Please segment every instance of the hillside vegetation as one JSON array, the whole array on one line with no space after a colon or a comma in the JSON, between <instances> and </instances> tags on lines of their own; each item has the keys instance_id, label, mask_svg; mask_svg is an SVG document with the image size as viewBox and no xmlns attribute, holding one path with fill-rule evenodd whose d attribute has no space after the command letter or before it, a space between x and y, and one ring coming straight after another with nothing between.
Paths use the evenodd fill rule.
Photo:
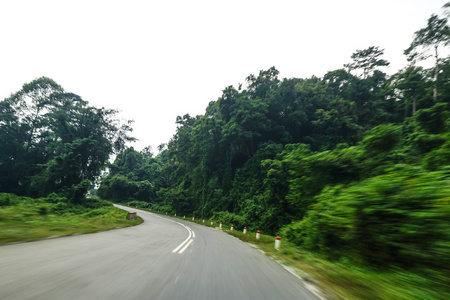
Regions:
<instances>
[{"instance_id":1,"label":"hillside vegetation","mask_svg":"<svg viewBox=\"0 0 450 300\"><path fill-rule=\"evenodd\" d=\"M441 56L450 49L450 29L445 18L432 14L424 28L418 30L404 53L410 63L391 76L384 72L389 63L383 58L384 50L374 46L354 52L347 64L320 77L279 79L279 70L273 67L248 76L244 85L226 87L218 99L209 103L204 114L194 117L187 114L176 118L177 130L168 143L160 146L155 157L150 146L139 152L125 144L130 141L131 122L121 123L116 116L118 111L92 107L78 95L66 92L50 78L42 77L24 85L22 89L0 103L0 193L0 218L5 242L15 240L7 235L20 235L23 226L51 227L55 215L69 216L72 224L82 222L76 218L114 214L108 204L85 196L98 183L98 197L120 203L129 203L174 214L214 219L241 228L245 226L251 231L261 230L265 234L280 234L298 247L330 261L386 270L405 270L433 280L438 288L448 294L449 269L450 233L450 58ZM422 67L420 61L432 62L433 68ZM112 154L117 154L115 161L109 165L108 160ZM27 233L21 239L28 240Z\"/></svg>"},{"instance_id":2,"label":"hillside vegetation","mask_svg":"<svg viewBox=\"0 0 450 300\"><path fill-rule=\"evenodd\" d=\"M177 117L177 131L167 145L161 145L155 158L148 147L139 153L131 147L120 153L101 182L97 195L118 202L129 202L174 213L218 220L251 230L258 229L269 234L279 233L304 249L318 253L331 260L342 260L379 267L395 266L409 269L434 270L448 274L442 267L449 264L450 235L450 130L449 108L450 100L450 59L438 57L438 50L447 49L450 42L447 20L434 15L428 21L428 26L417 31L411 45L405 52L410 64L389 77L383 70L390 63L383 59L384 50L374 46L355 52L344 68L331 71L321 77L280 79L278 70L274 67L246 77L246 86L227 86L218 100L210 102L204 114L194 117L187 115ZM422 58L434 62L433 68L427 69L417 64Z\"/></svg>"},{"instance_id":3,"label":"hillside vegetation","mask_svg":"<svg viewBox=\"0 0 450 300\"><path fill-rule=\"evenodd\" d=\"M16 242L32 241L44 238L64 236L83 233L89 233L121 227L126 227L136 225L142 222L142 219L130 220L126 220L127 212L114 207L111 203L103 200L91 199L88 205L75 205L68 203L66 199L59 197L55 194L51 194L46 198L40 198L36 199L4 193L0 193L0 245Z\"/></svg>"}]
</instances>

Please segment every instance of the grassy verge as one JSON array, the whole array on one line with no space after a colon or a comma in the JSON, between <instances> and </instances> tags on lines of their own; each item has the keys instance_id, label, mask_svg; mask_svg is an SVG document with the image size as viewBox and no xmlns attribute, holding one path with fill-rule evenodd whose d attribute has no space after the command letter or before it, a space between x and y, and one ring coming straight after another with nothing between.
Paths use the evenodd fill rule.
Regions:
<instances>
[{"instance_id":1,"label":"grassy verge","mask_svg":"<svg viewBox=\"0 0 450 300\"><path fill-rule=\"evenodd\" d=\"M240 231L227 231L228 233L244 241L255 245L269 256L282 264L294 269L305 281L313 284L321 290L326 299L450 299L450 291L447 278L430 270L426 271L415 272L398 269L376 269L347 262L332 262L308 252L303 251L288 241L283 240L280 250L274 249L274 242L275 238L271 236L261 235L260 240L256 240L255 233L249 233L245 235Z\"/></svg>"},{"instance_id":2,"label":"grassy verge","mask_svg":"<svg viewBox=\"0 0 450 300\"><path fill-rule=\"evenodd\" d=\"M58 211L56 214L54 211L58 204L48 203L41 199L34 199L10 195L14 200L14 205L0 206L0 245L9 243L31 241L49 237L89 233L136 225L144 222L141 218L131 221L126 219L127 212L111 206L103 206L98 208L84 209L69 207L66 211Z\"/></svg>"},{"instance_id":3,"label":"grassy verge","mask_svg":"<svg viewBox=\"0 0 450 300\"><path fill-rule=\"evenodd\" d=\"M230 226L223 224L223 231L257 247L274 260L294 270L302 279L318 288L325 299L400 299L450 299L450 292L449 277L445 273L432 270L404 270L393 267L388 269L379 269L346 261L333 262L306 251L283 239L280 250L274 248L275 237L262 234L258 241L254 232L249 232L244 235L241 229L230 231ZM182 219L209 227L219 227L219 222L215 221L212 226L210 220L198 220L192 221L192 218L185 218L177 216Z\"/></svg>"}]
</instances>

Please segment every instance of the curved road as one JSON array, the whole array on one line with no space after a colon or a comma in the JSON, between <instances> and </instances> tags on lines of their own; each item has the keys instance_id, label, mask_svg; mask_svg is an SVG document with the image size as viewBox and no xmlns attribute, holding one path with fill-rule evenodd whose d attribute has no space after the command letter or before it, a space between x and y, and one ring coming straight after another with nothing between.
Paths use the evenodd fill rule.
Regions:
<instances>
[{"instance_id":1,"label":"curved road","mask_svg":"<svg viewBox=\"0 0 450 300\"><path fill-rule=\"evenodd\" d=\"M251 299L319 299L306 289L300 280L256 249L229 235L201 225L125 207L119 207L131 211L135 211L146 221L138 226L91 234L65 237L34 242L0 246L0 299L161 299L167 300L184 299L230 299L234 300Z\"/></svg>"}]
</instances>

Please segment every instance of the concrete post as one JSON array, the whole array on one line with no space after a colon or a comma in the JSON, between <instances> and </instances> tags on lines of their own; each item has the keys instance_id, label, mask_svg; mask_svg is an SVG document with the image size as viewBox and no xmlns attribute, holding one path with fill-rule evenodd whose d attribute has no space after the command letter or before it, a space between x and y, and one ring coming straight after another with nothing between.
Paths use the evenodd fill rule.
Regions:
<instances>
[{"instance_id":1,"label":"concrete post","mask_svg":"<svg viewBox=\"0 0 450 300\"><path fill-rule=\"evenodd\" d=\"M279 250L281 245L281 238L278 236L277 235L275 242L275 249Z\"/></svg>"}]
</instances>

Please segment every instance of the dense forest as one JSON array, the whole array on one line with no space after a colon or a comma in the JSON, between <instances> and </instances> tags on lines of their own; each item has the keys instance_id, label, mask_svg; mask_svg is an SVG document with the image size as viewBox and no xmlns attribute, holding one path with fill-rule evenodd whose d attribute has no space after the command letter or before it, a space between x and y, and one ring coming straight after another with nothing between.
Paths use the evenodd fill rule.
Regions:
<instances>
[{"instance_id":1,"label":"dense forest","mask_svg":"<svg viewBox=\"0 0 450 300\"><path fill-rule=\"evenodd\" d=\"M176 118L177 132L166 145L160 145L157 157L147 148L140 152L129 148L120 153L102 180L98 193L100 197L118 202L133 202L143 207L159 208L169 212L220 220L239 227L245 226L268 233L280 233L302 247L333 258L347 256L358 261L380 264L396 263L405 266L438 266L449 262L450 238L450 130L449 108L450 100L450 58L441 58L440 53L447 53L450 37L447 19L434 15L428 19L427 27L418 30L405 54L410 64L389 77L383 70L390 64L383 58L384 50L375 46L356 51L342 69L330 71L322 77L280 79L275 67L247 77L245 86L227 86L218 100L210 102L204 114L194 117L187 114ZM421 67L420 61L433 62L433 68Z\"/></svg>"},{"instance_id":2,"label":"dense forest","mask_svg":"<svg viewBox=\"0 0 450 300\"><path fill-rule=\"evenodd\" d=\"M0 103L0 192L33 197L45 197L52 193L58 199L65 199L71 203L82 204L86 199L86 193L92 188L95 181L108 163L110 155L122 151L126 143L135 140L128 135L131 131L130 122L121 123L116 110L92 107L78 95L64 91L62 87L50 78L41 77L23 85L22 89Z\"/></svg>"},{"instance_id":3,"label":"dense forest","mask_svg":"<svg viewBox=\"0 0 450 300\"><path fill-rule=\"evenodd\" d=\"M450 233L450 58L442 54L447 53L450 42L450 29L445 18L432 14L425 27L416 32L410 46L404 53L410 63L393 75L386 74L385 69L390 63L383 58L384 50L374 46L355 52L341 69L331 71L320 77L280 79L278 70L274 67L248 76L244 85L226 87L218 99L209 103L204 114L194 117L187 114L176 118L177 130L169 142L160 146L156 157L149 146L141 151L126 147L127 142L133 141L130 122L122 124L116 116L118 111L92 107L78 95L66 92L51 79L42 77L24 85L23 89L0 102L0 192L35 197L48 197L56 202L87 203L86 193L97 184L100 198L121 203L134 202L142 207L158 208L169 212L217 219L241 227L245 226L271 234L279 233L306 249L334 258L350 257L354 260L383 265L393 263L406 267L449 265ZM421 61L432 62L433 68L422 67ZM113 153L118 154L112 164L107 163Z\"/></svg>"}]
</instances>

